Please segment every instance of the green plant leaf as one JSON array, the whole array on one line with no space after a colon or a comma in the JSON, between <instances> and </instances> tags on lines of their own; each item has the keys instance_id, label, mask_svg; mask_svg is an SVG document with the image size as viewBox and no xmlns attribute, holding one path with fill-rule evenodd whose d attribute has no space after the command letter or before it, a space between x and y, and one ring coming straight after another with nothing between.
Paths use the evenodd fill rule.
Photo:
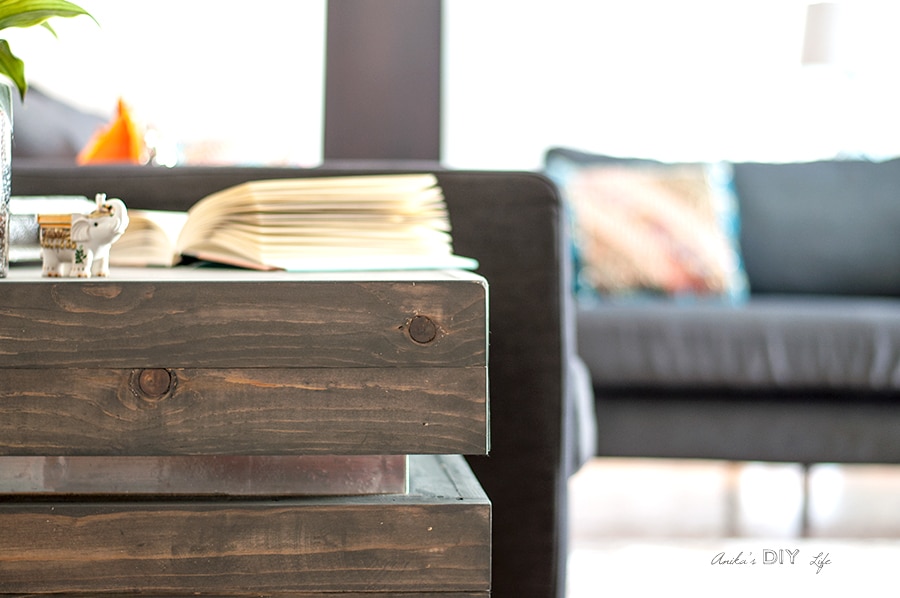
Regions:
<instances>
[{"instance_id":1,"label":"green plant leaf","mask_svg":"<svg viewBox=\"0 0 900 598\"><path fill-rule=\"evenodd\" d=\"M27 84L24 73L24 62L11 53L8 41L0 39L0 74L4 75L10 79L16 86L23 101L27 88Z\"/></svg>"},{"instance_id":2,"label":"green plant leaf","mask_svg":"<svg viewBox=\"0 0 900 598\"><path fill-rule=\"evenodd\" d=\"M11 27L29 27L42 24L51 17L72 17L83 15L93 18L86 10L75 4L66 0L2 0L0 4L0 29Z\"/></svg>"},{"instance_id":3,"label":"green plant leaf","mask_svg":"<svg viewBox=\"0 0 900 598\"><path fill-rule=\"evenodd\" d=\"M96 24L96 19L80 6L66 0L0 0L0 30L12 27L24 28L39 25L50 31L55 37L56 33L47 21L53 17L73 17L83 15L90 17ZM12 54L7 40L0 40L0 75L4 75L12 80L18 89L23 101L27 90L27 83L24 76L24 62Z\"/></svg>"}]
</instances>

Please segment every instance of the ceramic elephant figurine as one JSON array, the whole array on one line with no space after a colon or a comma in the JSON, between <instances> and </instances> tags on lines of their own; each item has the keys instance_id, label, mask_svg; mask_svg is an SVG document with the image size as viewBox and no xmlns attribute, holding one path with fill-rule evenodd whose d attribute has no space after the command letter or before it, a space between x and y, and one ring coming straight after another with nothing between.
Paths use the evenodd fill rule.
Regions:
<instances>
[{"instance_id":1,"label":"ceramic elephant figurine","mask_svg":"<svg viewBox=\"0 0 900 598\"><path fill-rule=\"evenodd\" d=\"M46 277L74 276L79 277L108 276L110 247L124 232L129 222L126 205L119 199L107 199L103 193L96 196L97 209L87 214L39 215L41 253L43 266L42 275Z\"/></svg>"}]
</instances>

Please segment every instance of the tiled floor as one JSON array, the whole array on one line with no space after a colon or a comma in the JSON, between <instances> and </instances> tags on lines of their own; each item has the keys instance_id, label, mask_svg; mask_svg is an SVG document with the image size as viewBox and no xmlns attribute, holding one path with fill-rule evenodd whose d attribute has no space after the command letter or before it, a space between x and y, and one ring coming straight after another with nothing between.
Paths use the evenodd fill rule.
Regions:
<instances>
[{"instance_id":1,"label":"tiled floor","mask_svg":"<svg viewBox=\"0 0 900 598\"><path fill-rule=\"evenodd\" d=\"M803 537L804 473L799 465L694 461L595 459L570 481L571 544L569 570L569 598L582 598L612 595L653 595L690 583L695 595L755 595L764 592L786 595L794 590L819 596L841 595L861 589L860 580L884 579L887 583L900 559L900 467L818 465L810 470L808 480L808 529ZM832 562L816 573L815 557L821 552ZM721 552L724 564L712 563ZM747 561L746 565L726 563L730 560Z\"/></svg>"}]
</instances>

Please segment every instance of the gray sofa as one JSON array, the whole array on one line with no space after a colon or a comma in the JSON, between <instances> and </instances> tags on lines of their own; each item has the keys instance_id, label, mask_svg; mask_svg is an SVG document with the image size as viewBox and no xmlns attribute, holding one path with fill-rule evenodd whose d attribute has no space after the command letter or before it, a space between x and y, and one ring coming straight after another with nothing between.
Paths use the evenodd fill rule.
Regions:
<instances>
[{"instance_id":1,"label":"gray sofa","mask_svg":"<svg viewBox=\"0 0 900 598\"><path fill-rule=\"evenodd\" d=\"M750 294L737 301L676 301L664 299L628 302L579 302L577 320L579 353L588 365L595 389L599 455L779 461L806 463L835 462L900 463L900 161L838 160L788 164L740 163L731 165L733 188L740 214L739 246ZM548 169L564 160L569 165L624 163L619 159L556 148L547 153Z\"/></svg>"}]
</instances>

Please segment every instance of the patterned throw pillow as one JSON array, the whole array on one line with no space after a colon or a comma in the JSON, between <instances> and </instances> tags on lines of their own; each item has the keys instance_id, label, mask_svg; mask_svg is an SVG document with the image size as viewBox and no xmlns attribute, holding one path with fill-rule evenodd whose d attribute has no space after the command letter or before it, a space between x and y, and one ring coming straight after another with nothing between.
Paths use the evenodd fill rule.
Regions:
<instances>
[{"instance_id":1,"label":"patterned throw pillow","mask_svg":"<svg viewBox=\"0 0 900 598\"><path fill-rule=\"evenodd\" d=\"M590 164L563 164L555 160L548 162L548 175L557 182L569 210L576 267L576 290L580 298L628 299L660 296L679 299L711 299L738 302L745 299L748 291L738 248L738 213L726 165L670 164L615 161Z\"/></svg>"}]
</instances>

